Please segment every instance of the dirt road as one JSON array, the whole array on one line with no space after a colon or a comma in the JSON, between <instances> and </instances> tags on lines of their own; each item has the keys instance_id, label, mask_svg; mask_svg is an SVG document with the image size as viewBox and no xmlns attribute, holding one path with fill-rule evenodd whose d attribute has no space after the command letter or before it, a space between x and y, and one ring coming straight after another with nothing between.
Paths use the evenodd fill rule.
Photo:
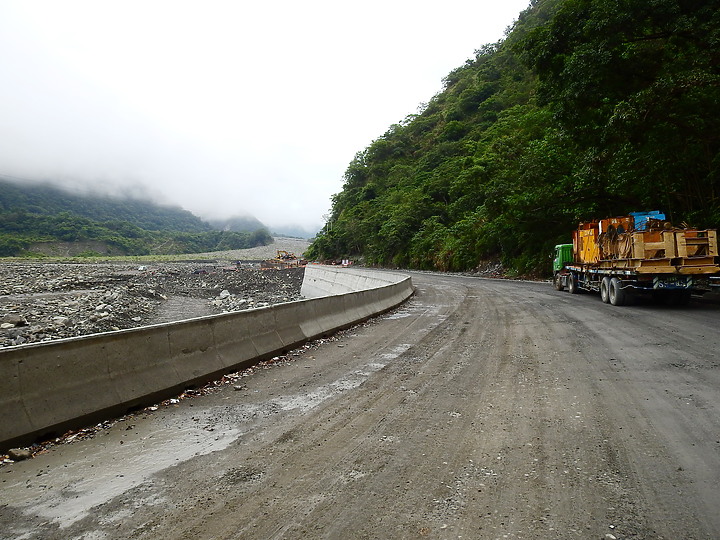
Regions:
<instances>
[{"instance_id":1,"label":"dirt road","mask_svg":"<svg viewBox=\"0 0 720 540\"><path fill-rule=\"evenodd\" d=\"M719 305L692 305L684 309L645 305L618 308L603 304L595 297L557 292L548 284L413 274L419 294L397 311L305 350L286 365L261 370L222 391L131 417L89 440L57 447L47 454L0 468L0 533L8 538L167 539L230 538L414 538L707 539L720 537L720 372Z\"/></svg>"}]
</instances>

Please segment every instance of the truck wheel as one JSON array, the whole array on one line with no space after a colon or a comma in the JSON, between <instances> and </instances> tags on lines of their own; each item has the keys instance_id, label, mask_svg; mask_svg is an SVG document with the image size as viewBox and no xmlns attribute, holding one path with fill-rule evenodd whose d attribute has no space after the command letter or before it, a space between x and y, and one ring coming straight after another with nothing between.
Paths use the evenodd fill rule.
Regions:
<instances>
[{"instance_id":1,"label":"truck wheel","mask_svg":"<svg viewBox=\"0 0 720 540\"><path fill-rule=\"evenodd\" d=\"M610 277L603 277L600 284L600 291L601 299L603 303L609 303L610 301L609 295L610 287Z\"/></svg>"},{"instance_id":2,"label":"truck wheel","mask_svg":"<svg viewBox=\"0 0 720 540\"><path fill-rule=\"evenodd\" d=\"M554 274L554 286L557 291L562 291L564 288L561 277L559 273Z\"/></svg>"},{"instance_id":3,"label":"truck wheel","mask_svg":"<svg viewBox=\"0 0 720 540\"><path fill-rule=\"evenodd\" d=\"M617 306L621 306L625 304L626 300L626 292L622 289L622 285L620 281L617 277L613 277L610 281L609 292L609 301L612 305Z\"/></svg>"},{"instance_id":4,"label":"truck wheel","mask_svg":"<svg viewBox=\"0 0 720 540\"><path fill-rule=\"evenodd\" d=\"M581 291L578 286L578 279L577 275L571 272L568 276L567 281L567 289L570 294L576 294Z\"/></svg>"}]
</instances>

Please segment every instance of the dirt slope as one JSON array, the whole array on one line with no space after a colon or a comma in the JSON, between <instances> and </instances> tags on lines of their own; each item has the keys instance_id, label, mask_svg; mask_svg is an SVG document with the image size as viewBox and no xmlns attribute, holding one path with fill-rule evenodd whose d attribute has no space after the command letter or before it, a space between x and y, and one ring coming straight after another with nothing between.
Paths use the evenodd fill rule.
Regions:
<instances>
[{"instance_id":1,"label":"dirt slope","mask_svg":"<svg viewBox=\"0 0 720 540\"><path fill-rule=\"evenodd\" d=\"M397 311L301 351L282 366L260 370L217 393L138 414L89 440L59 447L44 455L0 468L0 529L9 538L527 538L686 538L717 538L720 531L720 390L718 306L694 305L679 310L649 305L614 309L591 296L555 292L550 285L414 274L418 295Z\"/></svg>"}]
</instances>

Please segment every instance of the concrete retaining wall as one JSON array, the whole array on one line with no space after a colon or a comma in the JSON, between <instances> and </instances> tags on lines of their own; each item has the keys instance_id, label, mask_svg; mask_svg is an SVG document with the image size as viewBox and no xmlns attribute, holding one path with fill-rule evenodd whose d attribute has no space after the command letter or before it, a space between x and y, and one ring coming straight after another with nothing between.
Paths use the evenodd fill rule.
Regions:
<instances>
[{"instance_id":1,"label":"concrete retaining wall","mask_svg":"<svg viewBox=\"0 0 720 540\"><path fill-rule=\"evenodd\" d=\"M374 270L353 268L331 267L310 267L313 271L306 274L301 287L301 293L304 297L309 298L340 294L375 288L396 283L399 278L398 274Z\"/></svg>"},{"instance_id":2,"label":"concrete retaining wall","mask_svg":"<svg viewBox=\"0 0 720 540\"><path fill-rule=\"evenodd\" d=\"M178 322L40 344L0 349L0 449L5 449L86 425L171 397L189 387L287 351L306 341L332 332L397 306L413 294L410 277L397 274L357 269L307 266L301 293L309 299L269 307Z\"/></svg>"}]
</instances>

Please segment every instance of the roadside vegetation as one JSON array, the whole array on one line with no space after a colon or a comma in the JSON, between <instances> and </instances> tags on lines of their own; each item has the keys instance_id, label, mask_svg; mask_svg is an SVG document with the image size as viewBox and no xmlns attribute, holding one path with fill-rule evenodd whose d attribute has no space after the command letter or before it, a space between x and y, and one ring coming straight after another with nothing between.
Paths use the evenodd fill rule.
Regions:
<instances>
[{"instance_id":1,"label":"roadside vegetation","mask_svg":"<svg viewBox=\"0 0 720 540\"><path fill-rule=\"evenodd\" d=\"M369 264L452 271L474 269L482 260L498 258L516 272L550 271L548 256L554 244L567 241L578 221L648 210L661 209L675 223L685 222L695 227L717 227L720 223L720 15L717 1L631 0L621 3L602 0L537 0L523 13L501 42L482 46L473 58L450 73L444 80L444 88L416 113L395 125L356 156L348 166L342 191L334 196L331 214L306 255L314 259L362 258Z\"/></svg>"}]
</instances>

